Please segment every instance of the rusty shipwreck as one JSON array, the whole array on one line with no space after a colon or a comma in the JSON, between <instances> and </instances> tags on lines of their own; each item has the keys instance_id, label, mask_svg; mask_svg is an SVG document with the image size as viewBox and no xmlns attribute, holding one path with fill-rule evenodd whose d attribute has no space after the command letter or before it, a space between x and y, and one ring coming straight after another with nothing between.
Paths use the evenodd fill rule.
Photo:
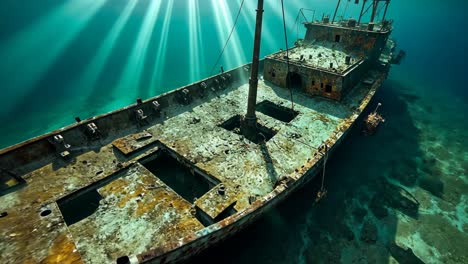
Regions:
<instances>
[{"instance_id":1,"label":"rusty shipwreck","mask_svg":"<svg viewBox=\"0 0 468 264\"><path fill-rule=\"evenodd\" d=\"M103 115L84 120L77 118L74 124L7 148L0 151L0 246L2 263L165 263L183 260L237 232L319 173L325 157L333 152L369 104L374 94L384 81L394 60L395 43L389 39L393 24L384 17L390 1L368 0L361 4L363 12L368 5L372 13L369 22L364 23L361 18L344 20L329 16L305 22L306 36L293 47L259 59L263 6L263 0L259 0L253 62L181 88ZM380 19L376 14L378 5L385 6L385 12Z\"/></svg>"}]
</instances>

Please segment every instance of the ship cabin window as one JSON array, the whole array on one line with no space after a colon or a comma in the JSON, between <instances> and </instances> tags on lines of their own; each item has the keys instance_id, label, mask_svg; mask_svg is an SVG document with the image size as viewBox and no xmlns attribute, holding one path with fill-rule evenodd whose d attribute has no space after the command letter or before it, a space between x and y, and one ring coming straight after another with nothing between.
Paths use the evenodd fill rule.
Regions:
<instances>
[{"instance_id":1,"label":"ship cabin window","mask_svg":"<svg viewBox=\"0 0 468 264\"><path fill-rule=\"evenodd\" d=\"M315 80L312 80L312 86L315 86Z\"/></svg>"},{"instance_id":2,"label":"ship cabin window","mask_svg":"<svg viewBox=\"0 0 468 264\"><path fill-rule=\"evenodd\" d=\"M276 75L275 70L272 70L271 75L272 77L276 77Z\"/></svg>"},{"instance_id":3,"label":"ship cabin window","mask_svg":"<svg viewBox=\"0 0 468 264\"><path fill-rule=\"evenodd\" d=\"M341 35L337 34L336 36L335 34L335 42L341 42Z\"/></svg>"},{"instance_id":4,"label":"ship cabin window","mask_svg":"<svg viewBox=\"0 0 468 264\"><path fill-rule=\"evenodd\" d=\"M332 85L328 84L325 86L325 92L327 93L331 93L332 91Z\"/></svg>"},{"instance_id":5,"label":"ship cabin window","mask_svg":"<svg viewBox=\"0 0 468 264\"><path fill-rule=\"evenodd\" d=\"M323 88L324 86L323 82L322 84L321 82L320 87Z\"/></svg>"}]
</instances>

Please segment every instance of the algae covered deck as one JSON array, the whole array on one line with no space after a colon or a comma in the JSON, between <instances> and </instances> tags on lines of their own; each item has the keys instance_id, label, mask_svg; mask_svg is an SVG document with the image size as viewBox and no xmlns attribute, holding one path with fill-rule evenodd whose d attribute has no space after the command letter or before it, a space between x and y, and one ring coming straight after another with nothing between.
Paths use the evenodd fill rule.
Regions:
<instances>
[{"instance_id":1,"label":"algae covered deck","mask_svg":"<svg viewBox=\"0 0 468 264\"><path fill-rule=\"evenodd\" d=\"M252 142L237 133L239 117L243 115L246 108L248 85L232 86L214 96L202 99L192 108L173 105L158 119L140 127L139 131L124 132L113 140L74 157L72 161L54 161L25 175L26 186L0 197L1 210L8 214L0 219L0 244L3 262L86 263L105 263L135 258L138 254L169 245L182 245L187 237L197 238L206 232L206 227L250 207L252 203L270 193L283 178L295 172L304 175L304 165L320 158L319 148L327 141L333 145L346 131L365 107L373 94L374 86L359 85L341 102L306 95L299 92L293 92L294 112L285 110L291 107L289 91L260 81L257 100L258 104L257 114L260 130L265 139L260 142Z\"/></svg>"}]
</instances>

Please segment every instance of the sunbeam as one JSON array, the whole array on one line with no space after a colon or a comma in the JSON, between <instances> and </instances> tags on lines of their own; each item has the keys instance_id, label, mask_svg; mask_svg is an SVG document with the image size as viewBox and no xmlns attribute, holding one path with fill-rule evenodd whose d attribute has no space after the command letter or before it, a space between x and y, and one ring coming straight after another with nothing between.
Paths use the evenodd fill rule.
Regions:
<instances>
[{"instance_id":1,"label":"sunbeam","mask_svg":"<svg viewBox=\"0 0 468 264\"><path fill-rule=\"evenodd\" d=\"M295 17L292 13L296 12L299 8L298 7L296 11L292 8L286 8L285 6L285 16L286 24L288 32L289 32L293 31L294 27ZM277 0L275 5L271 1L267 1L268 9L272 11L273 11L274 15L281 21L282 21L282 13L281 4L280 0Z\"/></svg>"},{"instance_id":2,"label":"sunbeam","mask_svg":"<svg viewBox=\"0 0 468 264\"><path fill-rule=\"evenodd\" d=\"M198 33L201 29L197 26L199 26L199 20L197 16L197 7L196 0L188 0L188 14L189 36L190 56L190 80L191 82L195 80L200 77L200 60L198 55L200 54L200 48L198 38Z\"/></svg>"},{"instance_id":3,"label":"sunbeam","mask_svg":"<svg viewBox=\"0 0 468 264\"><path fill-rule=\"evenodd\" d=\"M140 88L140 83L146 60L147 51L156 20L160 10L161 5L161 1L150 1L151 3L146 13L142 24L136 41L133 47L117 87L114 91L114 94L117 98L123 94L127 94L125 100L126 102L128 97L136 97L141 93Z\"/></svg>"},{"instance_id":4,"label":"sunbeam","mask_svg":"<svg viewBox=\"0 0 468 264\"><path fill-rule=\"evenodd\" d=\"M158 46L158 50L156 56L156 60L153 71L150 84L151 90L153 91L162 84L161 82L161 78L164 71L163 69L166 58L167 46L169 31L171 22L172 12L174 4L174 0L168 0L166 11L164 16L164 20L161 32L160 39Z\"/></svg>"},{"instance_id":5,"label":"sunbeam","mask_svg":"<svg viewBox=\"0 0 468 264\"><path fill-rule=\"evenodd\" d=\"M217 31L220 43L220 47L223 47L226 40L233 25L233 21L232 19L230 10L229 10L225 1L211 0L216 22ZM231 41L228 46L226 52L229 56L224 56L223 58L226 63L227 67L232 67L240 65L246 61L246 57L244 51L241 46L238 34L235 31L232 36ZM231 56L233 56L235 60L234 62L231 60Z\"/></svg>"},{"instance_id":6,"label":"sunbeam","mask_svg":"<svg viewBox=\"0 0 468 264\"><path fill-rule=\"evenodd\" d=\"M138 1L139 0L129 0L123 10L121 14L105 38L103 42L93 58L84 72L81 77L78 83L74 87L74 89L80 90L83 96L79 97L84 100L88 100L88 97L96 87L96 83L104 68L115 46L118 39L121 34L123 29L127 23Z\"/></svg>"},{"instance_id":7,"label":"sunbeam","mask_svg":"<svg viewBox=\"0 0 468 264\"><path fill-rule=\"evenodd\" d=\"M105 4L107 0L71 0L65 2L35 23L34 25L19 33L4 43L0 48L0 59L0 82L7 85L5 90L7 92L2 101L4 109L9 109L33 87L56 61L69 45L88 24L91 19L101 8Z\"/></svg>"},{"instance_id":8,"label":"sunbeam","mask_svg":"<svg viewBox=\"0 0 468 264\"><path fill-rule=\"evenodd\" d=\"M195 5L196 10L195 14L197 27L197 36L198 46L200 47L204 47L202 30L200 18L201 17L200 12L200 1L196 1L196 7ZM201 66L204 65L205 65L205 59L204 52L200 52L199 56L199 60L201 64L199 68L203 69L205 68ZM198 78L204 77L208 74L207 73L205 69L204 71L200 72L201 76L198 76Z\"/></svg>"}]
</instances>

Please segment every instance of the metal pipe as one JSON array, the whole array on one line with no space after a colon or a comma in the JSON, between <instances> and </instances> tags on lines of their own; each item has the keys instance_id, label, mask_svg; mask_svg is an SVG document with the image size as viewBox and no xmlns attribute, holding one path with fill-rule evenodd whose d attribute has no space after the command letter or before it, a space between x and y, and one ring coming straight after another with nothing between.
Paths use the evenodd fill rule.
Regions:
<instances>
[{"instance_id":1,"label":"metal pipe","mask_svg":"<svg viewBox=\"0 0 468 264\"><path fill-rule=\"evenodd\" d=\"M249 134L251 135L256 133L256 102L258 82L259 63L260 49L261 40L262 22L264 9L263 8L264 0L258 0L258 5L257 10L255 35L254 39L253 60L252 58L251 75L249 80L249 84L248 105L247 112L245 116L243 121L244 131L244 135Z\"/></svg>"},{"instance_id":2,"label":"metal pipe","mask_svg":"<svg viewBox=\"0 0 468 264\"><path fill-rule=\"evenodd\" d=\"M333 18L331 23L333 24L334 20L335 22L336 15L340 5L341 1L342 0L338 0L338 1L334 14Z\"/></svg>"},{"instance_id":3,"label":"metal pipe","mask_svg":"<svg viewBox=\"0 0 468 264\"><path fill-rule=\"evenodd\" d=\"M357 24L359 27L362 18L366 2L366 0L363 0L363 3L361 11L359 17Z\"/></svg>"}]
</instances>

